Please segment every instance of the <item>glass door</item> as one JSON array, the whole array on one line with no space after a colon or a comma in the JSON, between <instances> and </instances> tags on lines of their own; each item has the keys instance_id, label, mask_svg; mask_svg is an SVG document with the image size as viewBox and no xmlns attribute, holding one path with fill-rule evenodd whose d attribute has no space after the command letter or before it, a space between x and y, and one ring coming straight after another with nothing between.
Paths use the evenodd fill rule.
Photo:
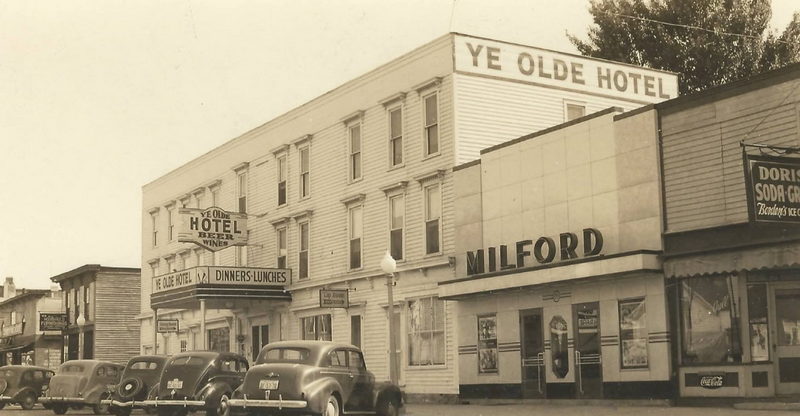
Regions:
<instances>
[{"instance_id":1,"label":"glass door","mask_svg":"<svg viewBox=\"0 0 800 416\"><path fill-rule=\"evenodd\" d=\"M575 349L576 396L580 398L602 398L602 372L601 355L599 302L593 302L573 305L576 332Z\"/></svg>"},{"instance_id":2,"label":"glass door","mask_svg":"<svg viewBox=\"0 0 800 416\"><path fill-rule=\"evenodd\" d=\"M546 372L544 354L544 338L542 308L527 310L520 311L520 326L522 381L522 398L541 398L546 397Z\"/></svg>"},{"instance_id":3,"label":"glass door","mask_svg":"<svg viewBox=\"0 0 800 416\"><path fill-rule=\"evenodd\" d=\"M774 347L776 354L776 373L777 377L776 390L777 394L800 394L800 288L786 289L775 288L774 297L776 324L776 334Z\"/></svg>"}]
</instances>

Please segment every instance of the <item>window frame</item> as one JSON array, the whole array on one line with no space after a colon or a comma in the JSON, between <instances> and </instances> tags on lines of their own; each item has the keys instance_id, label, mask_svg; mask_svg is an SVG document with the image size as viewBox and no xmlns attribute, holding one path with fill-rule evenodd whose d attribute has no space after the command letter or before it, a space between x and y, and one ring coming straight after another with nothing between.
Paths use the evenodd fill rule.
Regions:
<instances>
[{"instance_id":1,"label":"window frame","mask_svg":"<svg viewBox=\"0 0 800 416\"><path fill-rule=\"evenodd\" d=\"M298 179L299 199L305 199L310 197L310 145L306 145L298 148L298 163L299 169ZM304 152L306 156L306 165L304 171L303 160L303 156Z\"/></svg>"},{"instance_id":2,"label":"window frame","mask_svg":"<svg viewBox=\"0 0 800 416\"><path fill-rule=\"evenodd\" d=\"M639 369L648 369L650 363L649 350L649 335L647 323L647 306L646 297L642 296L633 298L621 299L618 300L618 332L620 340L619 357L619 368L622 370ZM632 336L631 340L638 340L643 341L645 349L645 363L638 365L625 365L624 360L624 341L627 340L625 335L629 330ZM624 305L631 305L636 303L641 304L644 309L644 328L633 328L627 329L623 327L622 311ZM643 331L644 337L635 338L637 329Z\"/></svg>"},{"instance_id":3,"label":"window frame","mask_svg":"<svg viewBox=\"0 0 800 416\"><path fill-rule=\"evenodd\" d=\"M405 236L406 226L406 199L404 193L400 192L392 195L388 195L389 220L388 247L393 258L397 261L404 261L406 258L406 251L405 246L406 240ZM402 213L401 226L398 228L394 228L394 207L393 202L399 199L402 206ZM393 231L400 229L400 257L396 257L393 248Z\"/></svg>"},{"instance_id":4,"label":"window frame","mask_svg":"<svg viewBox=\"0 0 800 416\"><path fill-rule=\"evenodd\" d=\"M363 268L363 258L364 236L363 222L364 210L363 203L358 203L347 207L348 225L347 231L348 243L347 249L348 255L348 260L347 265L349 271L360 270ZM359 239L359 258L357 267L353 267L353 254L352 249L355 238L353 237L354 225L353 212L356 210L360 210L360 234L357 238Z\"/></svg>"},{"instance_id":5,"label":"window frame","mask_svg":"<svg viewBox=\"0 0 800 416\"><path fill-rule=\"evenodd\" d=\"M312 320L314 327L314 336L313 340L320 340L320 333L325 334L319 331L319 328L325 325L321 325L327 318L328 328L328 333L327 331L328 338L326 339L323 336L322 340L328 340L329 341L333 339L332 334L332 326L333 322L332 318L332 314L328 313L324 314L311 315L300 318L300 332L302 340L308 340L310 339L305 337L308 335L306 324L307 320Z\"/></svg>"},{"instance_id":6,"label":"window frame","mask_svg":"<svg viewBox=\"0 0 800 416\"><path fill-rule=\"evenodd\" d=\"M363 150L363 124L360 119L347 124L347 131L348 167L348 183L352 183L357 182L363 179L363 169L364 165ZM354 153L353 146L353 131L358 128L358 150ZM358 164L358 176L355 175L355 167L356 159ZM358 158L353 158L358 155Z\"/></svg>"},{"instance_id":7,"label":"window frame","mask_svg":"<svg viewBox=\"0 0 800 416\"><path fill-rule=\"evenodd\" d=\"M389 169L395 169L405 165L405 151L404 144L405 146L404 133L404 115L403 103L386 108L387 120L388 140L389 162ZM400 112L400 132L399 136L395 136L393 131L392 116L395 112ZM396 154L395 151L395 141L399 140L400 156L400 162L395 163Z\"/></svg>"},{"instance_id":8,"label":"window frame","mask_svg":"<svg viewBox=\"0 0 800 416\"><path fill-rule=\"evenodd\" d=\"M441 152L441 116L439 94L438 89L427 93L421 96L422 112L423 142L423 159L431 158L440 154ZM435 97L436 101L436 122L428 125L427 118L427 112L428 106L427 102L430 97ZM430 152L429 128L436 127L436 140L437 148L435 152Z\"/></svg>"},{"instance_id":9,"label":"window frame","mask_svg":"<svg viewBox=\"0 0 800 416\"><path fill-rule=\"evenodd\" d=\"M151 243L152 247L158 247L158 225L159 215L158 211L154 211L150 213L151 217L152 226L151 231Z\"/></svg>"},{"instance_id":10,"label":"window frame","mask_svg":"<svg viewBox=\"0 0 800 416\"><path fill-rule=\"evenodd\" d=\"M310 230L310 222L307 220L297 222L298 232L298 280L306 280L310 278L309 262ZM303 256L305 253L305 276L303 276ZM304 242L303 229L305 229L305 244Z\"/></svg>"},{"instance_id":11,"label":"window frame","mask_svg":"<svg viewBox=\"0 0 800 416\"><path fill-rule=\"evenodd\" d=\"M563 110L564 122L568 122L582 117L586 116L587 112L587 103L582 101L563 99ZM581 116L573 118L569 118L569 110L571 106L574 107L578 107L582 108L583 112Z\"/></svg>"},{"instance_id":12,"label":"window frame","mask_svg":"<svg viewBox=\"0 0 800 416\"><path fill-rule=\"evenodd\" d=\"M248 183L248 172L246 169L237 173L236 191L237 193L237 210L242 213L246 213L248 209L247 203Z\"/></svg>"},{"instance_id":13,"label":"window frame","mask_svg":"<svg viewBox=\"0 0 800 416\"><path fill-rule=\"evenodd\" d=\"M171 242L175 240L174 225L175 225L174 216L176 210L176 206L174 204L166 207L167 214L166 212L167 224L167 241Z\"/></svg>"},{"instance_id":14,"label":"window frame","mask_svg":"<svg viewBox=\"0 0 800 416\"><path fill-rule=\"evenodd\" d=\"M288 156L286 152L281 153L276 155L276 186L277 188L276 203L278 207L286 206L288 203L288 183L287 179L288 175L288 167L287 158Z\"/></svg>"},{"instance_id":15,"label":"window frame","mask_svg":"<svg viewBox=\"0 0 800 416\"><path fill-rule=\"evenodd\" d=\"M442 211L443 207L442 194L442 185L439 181L434 183L423 185L423 228L425 256L439 255L443 252L442 245ZM428 241L429 237L428 232L428 223L434 220L429 218L429 200L431 200L428 190L432 188L437 188L438 192L438 198L436 198L438 205L439 216L436 219L437 223L437 246L438 250L429 252L428 249Z\"/></svg>"},{"instance_id":16,"label":"window frame","mask_svg":"<svg viewBox=\"0 0 800 416\"><path fill-rule=\"evenodd\" d=\"M287 268L288 264L288 229L285 224L275 227L276 235L276 267L283 269ZM283 260L283 264L281 267L281 258ZM281 250L283 250L283 254L281 254ZM280 247L283 243L283 248Z\"/></svg>"},{"instance_id":17,"label":"window frame","mask_svg":"<svg viewBox=\"0 0 800 416\"><path fill-rule=\"evenodd\" d=\"M405 319L401 316L401 321L405 321L404 341L406 344L406 356L404 362L406 368L411 370L437 368L443 368L448 365L447 352L447 323L446 325L447 316L446 301L439 298L437 294L429 295L407 299L405 310ZM426 331L431 334L431 339L433 339L432 335L437 332L441 332L442 336L442 350L441 354L443 361L442 363L419 364L411 364L411 357L413 345L411 344L412 326L410 321L412 317L411 310L411 306L413 302L418 302L426 299L432 301L437 300L441 301L442 309L441 326L441 330L433 329ZM436 319L434 314L433 322L434 328L436 323Z\"/></svg>"}]
</instances>

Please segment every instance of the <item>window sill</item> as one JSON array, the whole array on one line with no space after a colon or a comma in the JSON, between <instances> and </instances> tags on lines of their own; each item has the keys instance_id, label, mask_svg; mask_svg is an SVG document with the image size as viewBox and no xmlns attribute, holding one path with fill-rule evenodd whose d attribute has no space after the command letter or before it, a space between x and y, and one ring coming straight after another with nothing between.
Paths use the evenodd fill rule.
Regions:
<instances>
[{"instance_id":1,"label":"window sill","mask_svg":"<svg viewBox=\"0 0 800 416\"><path fill-rule=\"evenodd\" d=\"M401 163L401 164L390 166L389 167L387 170L387 172L389 172L401 169L405 167L405 163Z\"/></svg>"},{"instance_id":2,"label":"window sill","mask_svg":"<svg viewBox=\"0 0 800 416\"><path fill-rule=\"evenodd\" d=\"M445 364L435 364L437 365L419 366L405 366L405 370L412 372L418 372L431 371L447 369L449 367Z\"/></svg>"},{"instance_id":3,"label":"window sill","mask_svg":"<svg viewBox=\"0 0 800 416\"><path fill-rule=\"evenodd\" d=\"M434 153L423 156L423 161L435 158L441 155L441 151Z\"/></svg>"}]
</instances>

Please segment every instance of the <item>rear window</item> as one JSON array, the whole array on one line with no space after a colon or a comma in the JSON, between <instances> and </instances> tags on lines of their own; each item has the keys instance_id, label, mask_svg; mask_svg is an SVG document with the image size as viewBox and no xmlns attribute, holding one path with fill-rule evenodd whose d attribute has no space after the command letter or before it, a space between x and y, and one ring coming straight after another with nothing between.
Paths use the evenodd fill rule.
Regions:
<instances>
[{"instance_id":1,"label":"rear window","mask_svg":"<svg viewBox=\"0 0 800 416\"><path fill-rule=\"evenodd\" d=\"M171 365L176 366L181 366L194 367L205 366L208 361L204 358L197 356L184 356L175 358L171 361Z\"/></svg>"},{"instance_id":2,"label":"rear window","mask_svg":"<svg viewBox=\"0 0 800 416\"><path fill-rule=\"evenodd\" d=\"M77 364L63 364L60 369L60 373L64 374L65 373L82 373L85 371L85 367L83 365Z\"/></svg>"},{"instance_id":3,"label":"rear window","mask_svg":"<svg viewBox=\"0 0 800 416\"><path fill-rule=\"evenodd\" d=\"M257 364L281 362L294 363L310 363L310 352L308 349L300 348L272 348L261 352L257 360Z\"/></svg>"},{"instance_id":4,"label":"rear window","mask_svg":"<svg viewBox=\"0 0 800 416\"><path fill-rule=\"evenodd\" d=\"M135 362L130 365L130 369L137 370L154 370L158 369L158 364L157 362L147 361L139 361Z\"/></svg>"}]
</instances>

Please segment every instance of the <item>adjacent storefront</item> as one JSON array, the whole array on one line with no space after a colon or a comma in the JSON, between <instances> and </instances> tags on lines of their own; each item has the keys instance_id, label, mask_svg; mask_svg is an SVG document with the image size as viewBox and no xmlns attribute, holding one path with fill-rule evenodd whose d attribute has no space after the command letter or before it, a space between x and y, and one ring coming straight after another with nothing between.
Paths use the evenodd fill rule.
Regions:
<instances>
[{"instance_id":1,"label":"adjacent storefront","mask_svg":"<svg viewBox=\"0 0 800 416\"><path fill-rule=\"evenodd\" d=\"M62 327L54 327L54 322L62 318L64 314L58 313L61 305L60 292L47 290L33 289L17 289L11 291L11 295L0 303L0 365L22 364L55 367L61 363L61 357L62 345L61 332Z\"/></svg>"}]
</instances>

